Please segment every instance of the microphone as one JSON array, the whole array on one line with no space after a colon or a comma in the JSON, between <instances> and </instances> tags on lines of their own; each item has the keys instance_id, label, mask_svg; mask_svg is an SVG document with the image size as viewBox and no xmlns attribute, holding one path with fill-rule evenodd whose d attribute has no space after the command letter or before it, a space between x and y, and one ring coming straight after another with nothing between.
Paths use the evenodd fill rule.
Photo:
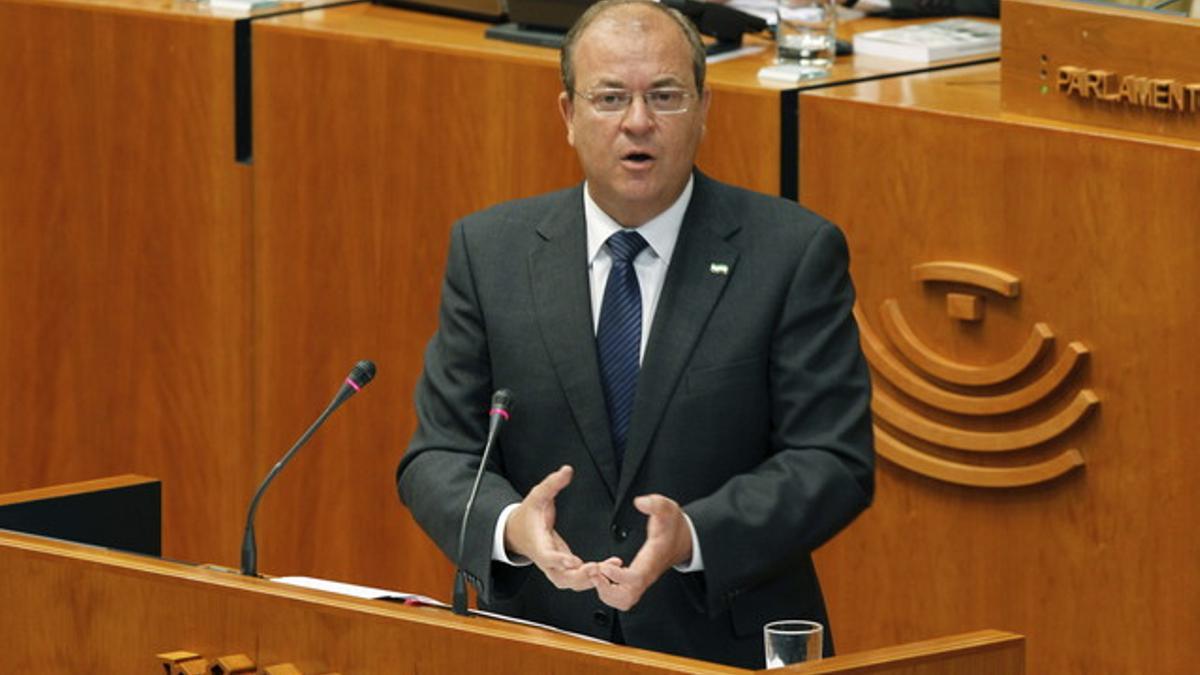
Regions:
<instances>
[{"instance_id":1,"label":"microphone","mask_svg":"<svg viewBox=\"0 0 1200 675\"><path fill-rule=\"evenodd\" d=\"M485 470L490 453L501 426L510 419L509 409L512 404L512 393L506 389L499 389L493 394L489 411L489 428L479 467L463 513L458 540L458 563L454 579L452 611L456 614L465 616L469 614L467 607L468 599L466 584L466 575L462 563L468 524L473 504Z\"/></svg>"},{"instance_id":2,"label":"microphone","mask_svg":"<svg viewBox=\"0 0 1200 675\"><path fill-rule=\"evenodd\" d=\"M372 361L362 360L356 364L331 402L312 425L274 466L262 482L254 495L248 510L241 555L241 574L248 576L257 576L257 549L254 528L254 523L259 502L268 486L282 469L325 421L339 406L369 383L376 375L376 366Z\"/></svg>"}]
</instances>

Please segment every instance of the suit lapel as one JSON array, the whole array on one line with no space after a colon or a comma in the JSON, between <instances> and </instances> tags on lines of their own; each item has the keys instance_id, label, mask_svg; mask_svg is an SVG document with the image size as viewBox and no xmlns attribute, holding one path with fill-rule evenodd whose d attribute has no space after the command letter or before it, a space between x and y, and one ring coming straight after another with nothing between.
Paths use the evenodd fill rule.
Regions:
<instances>
[{"instance_id":1,"label":"suit lapel","mask_svg":"<svg viewBox=\"0 0 1200 675\"><path fill-rule=\"evenodd\" d=\"M740 227L737 223L723 215L723 210L714 198L709 179L697 172L694 190L670 264L656 311L639 378L624 462L616 495L616 503L622 503L637 472L648 451L661 419L710 315L734 270L739 251L726 240Z\"/></svg>"},{"instance_id":2,"label":"suit lapel","mask_svg":"<svg viewBox=\"0 0 1200 675\"><path fill-rule=\"evenodd\" d=\"M540 240L529 256L529 266L536 314L541 334L561 386L585 445L611 497L615 492L618 478L613 453L609 424L600 381L591 309L590 287L587 268L586 235L581 188L576 188L555 208L551 209L537 228Z\"/></svg>"}]
</instances>

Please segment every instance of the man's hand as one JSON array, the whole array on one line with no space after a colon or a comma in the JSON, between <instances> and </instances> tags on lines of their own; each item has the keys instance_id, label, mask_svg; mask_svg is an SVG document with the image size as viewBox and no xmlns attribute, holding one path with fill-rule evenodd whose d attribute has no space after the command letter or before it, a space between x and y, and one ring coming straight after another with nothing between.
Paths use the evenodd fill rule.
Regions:
<instances>
[{"instance_id":1,"label":"man's hand","mask_svg":"<svg viewBox=\"0 0 1200 675\"><path fill-rule=\"evenodd\" d=\"M647 539L628 567L623 567L621 559L613 557L597 564L592 574L597 592L603 603L622 611L627 611L637 604L645 591L673 566L689 561L692 557L691 533L681 508L674 500L659 494L638 496L634 501L634 506L649 517L647 525Z\"/></svg>"},{"instance_id":2,"label":"man's hand","mask_svg":"<svg viewBox=\"0 0 1200 675\"><path fill-rule=\"evenodd\" d=\"M556 471L550 474L530 491L509 517L505 528L504 541L507 551L530 559L557 588L580 591L593 588L595 563L585 563L571 552L570 548L554 528L556 519L555 498L570 482L573 476L573 468L565 465Z\"/></svg>"}]
</instances>

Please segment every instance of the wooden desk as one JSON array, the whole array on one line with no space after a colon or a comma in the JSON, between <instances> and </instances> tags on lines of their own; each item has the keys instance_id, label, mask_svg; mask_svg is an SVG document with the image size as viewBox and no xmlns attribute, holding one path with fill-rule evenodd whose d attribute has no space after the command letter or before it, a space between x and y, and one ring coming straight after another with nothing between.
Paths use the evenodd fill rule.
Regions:
<instances>
[{"instance_id":1,"label":"wooden desk","mask_svg":"<svg viewBox=\"0 0 1200 675\"><path fill-rule=\"evenodd\" d=\"M841 645L854 650L936 634L947 627L998 626L1030 636L1030 673L1190 673L1199 657L1200 541L1193 532L1200 510L1193 477L1200 471L1195 412L1200 406L1195 358L1198 229L1200 144L1007 114L1000 111L999 66L991 65L822 90L801 97L803 201L846 228L864 328L864 343L883 344L897 369L873 352L875 390L897 403L876 409L877 427L915 453L881 437L876 504L817 556ZM922 374L927 361L901 349L902 334L886 327L897 318L946 365L983 370L1020 352L1041 322L1056 337L1026 373L986 386L956 385ZM1007 295L959 281L920 281L914 265L931 261L967 262L1017 276L1019 292ZM1011 413L963 415L941 407L948 402L999 398L1013 391L1031 393L1042 376L1070 360L1078 363L1047 396ZM1069 409L1088 391L1095 397L1083 416L1040 441L1006 452L954 450L982 439L1009 442L1005 432L1037 426ZM980 297L978 321L950 318L949 292ZM1067 473L1031 471L1074 450L1083 466L1060 465ZM904 373L915 374L922 387L905 386Z\"/></svg>"},{"instance_id":2,"label":"wooden desk","mask_svg":"<svg viewBox=\"0 0 1200 675\"><path fill-rule=\"evenodd\" d=\"M273 63L302 64L332 77L332 65L313 60L315 52L305 52L317 41L329 46L344 41L385 43L395 53L419 53L427 77L458 72L462 61L487 60L493 68L463 76L468 81L455 91L465 97L452 106L443 101L421 102L433 115L416 121L445 120L445 114L464 117L475 130L493 125L508 133L537 132L538 138L513 137L506 148L542 153L552 151L556 162L574 156L565 139L555 105L554 95L547 99L541 89L525 89L534 81L546 81L551 92L557 93L558 50L487 39L484 35L487 24L367 4L361 4L323 11L298 13L255 23L255 55ZM762 48L759 53L709 65L707 82L715 92L706 141L701 147L698 165L715 178L763 192L796 198L796 96L799 91L996 60L998 54L924 64L857 55L838 59L828 77L790 85L757 79L758 70L773 61L773 43L756 36L746 36L746 46ZM272 65L263 65L255 71L270 82L256 84L258 105L271 105L271 110L260 110L260 124L276 124L275 88L289 84ZM562 173L555 162L545 172L550 180L535 180L529 185L512 185L505 198L530 195L546 184L565 187L580 178L578 171ZM929 20L898 21L866 17L839 26L839 35L848 39L858 32ZM349 73L361 84L377 88L388 85L364 71ZM482 109L496 105L521 112L520 116L497 116ZM530 77L503 82L502 73L514 67ZM392 107L410 100L389 98ZM413 136L433 130L419 126ZM527 120L527 130L518 129Z\"/></svg>"}]
</instances>

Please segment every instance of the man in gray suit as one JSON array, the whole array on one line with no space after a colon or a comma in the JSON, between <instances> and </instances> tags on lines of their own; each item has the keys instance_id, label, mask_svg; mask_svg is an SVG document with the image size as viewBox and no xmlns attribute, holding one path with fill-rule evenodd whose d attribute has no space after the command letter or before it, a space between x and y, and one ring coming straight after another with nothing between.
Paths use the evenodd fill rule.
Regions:
<instances>
[{"instance_id":1,"label":"man in gray suit","mask_svg":"<svg viewBox=\"0 0 1200 675\"><path fill-rule=\"evenodd\" d=\"M396 476L401 498L444 552L456 560L458 527L486 436L488 400L493 389L510 388L517 402L482 481L461 561L486 608L641 647L747 667L763 667L761 625L776 618L810 618L829 625L810 553L851 521L873 498L873 459L868 378L851 312L854 299L844 238L836 227L794 203L723 185L693 170L710 100L702 44L686 18L646 0L606 0L585 13L563 46L561 112L587 178L583 186L495 207L462 220L453 229L437 332L431 341L416 396L419 425Z\"/></svg>"}]
</instances>

